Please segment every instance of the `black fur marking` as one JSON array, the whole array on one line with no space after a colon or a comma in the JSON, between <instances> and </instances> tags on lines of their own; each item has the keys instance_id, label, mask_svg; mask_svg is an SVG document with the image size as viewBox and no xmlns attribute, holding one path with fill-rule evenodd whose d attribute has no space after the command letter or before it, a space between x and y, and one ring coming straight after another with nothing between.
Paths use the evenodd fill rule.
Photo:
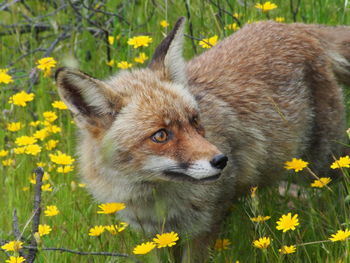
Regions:
<instances>
[{"instance_id":1,"label":"black fur marking","mask_svg":"<svg viewBox=\"0 0 350 263\"><path fill-rule=\"evenodd\" d=\"M63 78L62 80L62 84L63 88L67 91L69 98L67 98L65 99L72 102L72 103L82 114L90 116L94 111L93 107L89 106L84 100L81 94L77 89L67 78Z\"/></svg>"},{"instance_id":2,"label":"black fur marking","mask_svg":"<svg viewBox=\"0 0 350 263\"><path fill-rule=\"evenodd\" d=\"M149 65L149 67L151 67L158 62L160 62L164 61L164 59L173 40L179 28L185 19L184 17L180 17L177 21L174 27L163 41L158 46L155 51L151 61Z\"/></svg>"},{"instance_id":3,"label":"black fur marking","mask_svg":"<svg viewBox=\"0 0 350 263\"><path fill-rule=\"evenodd\" d=\"M180 168L185 170L189 168L190 164L188 163L180 163L179 166Z\"/></svg>"},{"instance_id":4,"label":"black fur marking","mask_svg":"<svg viewBox=\"0 0 350 263\"><path fill-rule=\"evenodd\" d=\"M55 76L54 76L56 81L57 81L58 75L63 71L67 70L67 68L65 67L62 67L58 68L55 72Z\"/></svg>"}]
</instances>

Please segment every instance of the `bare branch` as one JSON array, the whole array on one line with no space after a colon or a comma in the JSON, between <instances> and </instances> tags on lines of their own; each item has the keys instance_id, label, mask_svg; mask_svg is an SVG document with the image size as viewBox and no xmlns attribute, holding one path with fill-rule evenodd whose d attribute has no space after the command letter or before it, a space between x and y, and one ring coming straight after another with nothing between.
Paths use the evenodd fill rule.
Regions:
<instances>
[{"instance_id":1,"label":"bare branch","mask_svg":"<svg viewBox=\"0 0 350 263\"><path fill-rule=\"evenodd\" d=\"M241 27L242 24L240 20L231 13L233 12L230 12L222 8L217 4L213 1L212 0L208 0L208 1L219 9L217 10L221 10L220 11L225 13L233 18L239 27Z\"/></svg>"},{"instance_id":2,"label":"bare branch","mask_svg":"<svg viewBox=\"0 0 350 263\"><path fill-rule=\"evenodd\" d=\"M15 238L15 239L19 240L21 237L21 235L18 224L18 220L16 208L14 208L13 211L13 234Z\"/></svg>"},{"instance_id":3,"label":"bare branch","mask_svg":"<svg viewBox=\"0 0 350 263\"><path fill-rule=\"evenodd\" d=\"M193 26L191 18L190 8L187 0L184 0L185 5L186 9L187 16L189 24L189 30L192 37L193 35ZM197 48L195 44L193 39L191 37L191 42L194 53L197 54Z\"/></svg>"},{"instance_id":4,"label":"bare branch","mask_svg":"<svg viewBox=\"0 0 350 263\"><path fill-rule=\"evenodd\" d=\"M121 257L129 257L130 255L124 253L106 252L100 251L102 252L91 252L75 250L64 248L44 248L46 247L42 248L39 250L46 251L52 251L65 252L80 255L91 255L102 256ZM37 251L39 249L35 246L23 246L24 249L35 250ZM4 240L0 240L0 245L2 245L7 243L10 241Z\"/></svg>"},{"instance_id":5,"label":"bare branch","mask_svg":"<svg viewBox=\"0 0 350 263\"><path fill-rule=\"evenodd\" d=\"M61 34L52 42L50 46L46 51L43 56L44 57L48 57L52 53L54 49L60 41L64 39L69 37L68 30L66 30ZM38 69L39 68L35 67L31 70L31 72L29 76L29 87L27 92L29 93L31 92L34 85L37 82L39 74L38 73Z\"/></svg>"},{"instance_id":6,"label":"bare branch","mask_svg":"<svg viewBox=\"0 0 350 263\"><path fill-rule=\"evenodd\" d=\"M95 13L101 13L108 16L112 16L117 17L122 21L129 26L130 26L130 22L129 22L121 15L117 13L114 13L102 10L99 8L92 8L84 4L86 3L82 2L82 5L87 9Z\"/></svg>"},{"instance_id":7,"label":"bare branch","mask_svg":"<svg viewBox=\"0 0 350 263\"><path fill-rule=\"evenodd\" d=\"M14 0L11 2L7 3L0 7L0 11L2 11L6 9L12 5L22 0Z\"/></svg>"},{"instance_id":8,"label":"bare branch","mask_svg":"<svg viewBox=\"0 0 350 263\"><path fill-rule=\"evenodd\" d=\"M40 222L41 206L42 180L44 172L43 168L42 167L38 167L35 171L36 177L35 193L34 200L34 212L32 230L31 247L29 250L26 262L32 263L35 259L37 250L37 243L34 236L38 231L39 224Z\"/></svg>"},{"instance_id":9,"label":"bare branch","mask_svg":"<svg viewBox=\"0 0 350 263\"><path fill-rule=\"evenodd\" d=\"M295 22L297 21L297 17L299 10L300 6L300 2L302 1L298 0L297 1L297 3L295 7L294 6L294 0L290 0L290 6L293 18L294 23Z\"/></svg>"},{"instance_id":10,"label":"bare branch","mask_svg":"<svg viewBox=\"0 0 350 263\"><path fill-rule=\"evenodd\" d=\"M15 207L13 210L13 234L16 240L21 240L21 233L19 229L17 213L17 211ZM25 256L25 255L22 249L20 249L19 252L20 256L26 257Z\"/></svg>"},{"instance_id":11,"label":"bare branch","mask_svg":"<svg viewBox=\"0 0 350 263\"><path fill-rule=\"evenodd\" d=\"M202 38L198 38L187 34L184 34L185 37L189 38L193 41L194 40L198 41L202 41L203 42L211 47L213 47L213 45L207 41Z\"/></svg>"},{"instance_id":12,"label":"bare branch","mask_svg":"<svg viewBox=\"0 0 350 263\"><path fill-rule=\"evenodd\" d=\"M41 250L46 251L55 251L71 253L81 255L93 255L102 256L121 257L129 257L129 255L128 254L109 252L92 252L80 251L64 248L41 248ZM31 249L37 249L36 247L28 246L23 246L24 248Z\"/></svg>"}]
</instances>

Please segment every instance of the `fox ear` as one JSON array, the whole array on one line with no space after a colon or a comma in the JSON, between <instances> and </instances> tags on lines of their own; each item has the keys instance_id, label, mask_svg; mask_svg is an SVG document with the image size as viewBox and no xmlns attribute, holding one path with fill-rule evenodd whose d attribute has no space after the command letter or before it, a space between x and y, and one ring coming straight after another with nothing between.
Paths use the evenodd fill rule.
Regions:
<instances>
[{"instance_id":1,"label":"fox ear","mask_svg":"<svg viewBox=\"0 0 350 263\"><path fill-rule=\"evenodd\" d=\"M74 69L65 68L61 68L56 71L55 76L59 94L62 99L73 114L76 121L79 126L84 125L105 126L106 119L109 119L113 116L120 110L122 103L122 99L110 89L107 86L103 81L94 78L84 73Z\"/></svg>"},{"instance_id":2,"label":"fox ear","mask_svg":"<svg viewBox=\"0 0 350 263\"><path fill-rule=\"evenodd\" d=\"M182 55L183 49L184 31L185 17L180 17L177 21L173 29L167 36L159 45L156 49L151 62L150 61L149 67L153 70L158 71L167 79L180 83L185 84L187 83L186 70L186 63Z\"/></svg>"}]
</instances>

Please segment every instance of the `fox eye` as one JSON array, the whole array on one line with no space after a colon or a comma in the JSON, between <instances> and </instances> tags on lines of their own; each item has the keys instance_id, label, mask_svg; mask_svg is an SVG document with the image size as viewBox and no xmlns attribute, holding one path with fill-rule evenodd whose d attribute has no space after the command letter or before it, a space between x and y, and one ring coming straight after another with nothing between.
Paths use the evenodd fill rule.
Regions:
<instances>
[{"instance_id":1,"label":"fox eye","mask_svg":"<svg viewBox=\"0 0 350 263\"><path fill-rule=\"evenodd\" d=\"M200 122L199 116L198 115L194 116L191 120L192 121L190 121L194 128L196 128L197 132L203 136L203 137L205 136L205 132L203 127Z\"/></svg>"},{"instance_id":2,"label":"fox eye","mask_svg":"<svg viewBox=\"0 0 350 263\"><path fill-rule=\"evenodd\" d=\"M168 142L169 136L168 132L164 129L161 129L159 130L151 136L151 140L157 143L165 143L167 140Z\"/></svg>"},{"instance_id":3,"label":"fox eye","mask_svg":"<svg viewBox=\"0 0 350 263\"><path fill-rule=\"evenodd\" d=\"M200 122L200 120L198 115L197 115L193 117L190 121L193 126L197 129L202 129Z\"/></svg>"},{"instance_id":4,"label":"fox eye","mask_svg":"<svg viewBox=\"0 0 350 263\"><path fill-rule=\"evenodd\" d=\"M196 116L192 118L192 122L195 127L198 128L200 126L199 122L199 118L200 117Z\"/></svg>"}]
</instances>

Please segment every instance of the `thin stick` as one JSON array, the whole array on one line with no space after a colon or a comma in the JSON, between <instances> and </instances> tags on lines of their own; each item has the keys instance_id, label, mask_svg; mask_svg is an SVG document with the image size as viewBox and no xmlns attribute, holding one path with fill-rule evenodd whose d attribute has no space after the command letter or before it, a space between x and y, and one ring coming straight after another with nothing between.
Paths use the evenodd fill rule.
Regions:
<instances>
[{"instance_id":1,"label":"thin stick","mask_svg":"<svg viewBox=\"0 0 350 263\"><path fill-rule=\"evenodd\" d=\"M102 256L121 257L129 257L130 255L122 253L108 252L102 252L104 251L98 252L91 252L75 250L64 248L42 248L39 250L46 251L52 251L65 252L80 255L91 255ZM24 249L35 250L37 251L39 249L35 246L23 246ZM2 245L7 243L10 241L4 240L0 240L0 245ZM0 251L6 252L4 250L0 249Z\"/></svg>"},{"instance_id":2,"label":"thin stick","mask_svg":"<svg viewBox=\"0 0 350 263\"><path fill-rule=\"evenodd\" d=\"M34 262L36 256L36 252L38 251L37 247L37 243L35 239L34 234L38 232L38 229L40 221L41 208L40 205L41 205L42 181L44 171L42 167L38 167L35 171L36 177L35 193L34 200L34 212L32 230L31 248L29 250L28 255L26 261L30 263Z\"/></svg>"},{"instance_id":3,"label":"thin stick","mask_svg":"<svg viewBox=\"0 0 350 263\"><path fill-rule=\"evenodd\" d=\"M94 255L103 256L120 257L129 257L129 255L128 254L109 252L92 252L80 251L64 248L41 248L41 250L46 251L55 251L71 253L81 255ZM29 249L38 250L38 248L37 247L29 246L23 246L24 248Z\"/></svg>"},{"instance_id":4,"label":"thin stick","mask_svg":"<svg viewBox=\"0 0 350 263\"><path fill-rule=\"evenodd\" d=\"M192 24L190 8L189 4L187 0L184 0L185 5L186 9L187 16L189 24L189 30L192 37L193 35L193 24ZM194 42L194 40L195 39L191 38L191 42L194 53L197 54L197 48Z\"/></svg>"},{"instance_id":5,"label":"thin stick","mask_svg":"<svg viewBox=\"0 0 350 263\"><path fill-rule=\"evenodd\" d=\"M15 238L17 241L21 240L21 233L19 229L17 213L17 211L15 207L13 210L13 234ZM21 248L19 251L20 256L26 257L25 256L25 254Z\"/></svg>"}]
</instances>

